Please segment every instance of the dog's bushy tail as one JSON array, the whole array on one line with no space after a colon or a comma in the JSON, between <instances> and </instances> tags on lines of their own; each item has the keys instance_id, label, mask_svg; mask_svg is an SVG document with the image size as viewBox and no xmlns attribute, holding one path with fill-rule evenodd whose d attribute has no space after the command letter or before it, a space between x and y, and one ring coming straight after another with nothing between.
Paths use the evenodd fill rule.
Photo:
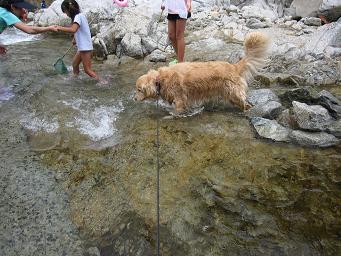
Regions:
<instances>
[{"instance_id":1,"label":"dog's bushy tail","mask_svg":"<svg viewBox=\"0 0 341 256\"><path fill-rule=\"evenodd\" d=\"M246 36L244 43L245 51L245 57L237 63L239 67L239 74L247 80L251 79L254 73L265 64L265 60L270 41L268 36L263 33L259 32L252 32Z\"/></svg>"}]
</instances>

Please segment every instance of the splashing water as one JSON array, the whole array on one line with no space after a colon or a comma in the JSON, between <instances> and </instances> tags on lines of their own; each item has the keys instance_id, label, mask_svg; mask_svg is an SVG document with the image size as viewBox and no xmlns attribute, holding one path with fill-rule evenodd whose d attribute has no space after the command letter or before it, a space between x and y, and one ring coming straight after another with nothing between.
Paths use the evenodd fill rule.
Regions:
<instances>
[{"instance_id":1,"label":"splashing water","mask_svg":"<svg viewBox=\"0 0 341 256\"><path fill-rule=\"evenodd\" d=\"M31 35L23 32L15 28L8 28L10 29L6 29L1 35L1 37L0 42L5 45L10 45L23 42L26 42L38 40L42 38L42 35Z\"/></svg>"}]
</instances>

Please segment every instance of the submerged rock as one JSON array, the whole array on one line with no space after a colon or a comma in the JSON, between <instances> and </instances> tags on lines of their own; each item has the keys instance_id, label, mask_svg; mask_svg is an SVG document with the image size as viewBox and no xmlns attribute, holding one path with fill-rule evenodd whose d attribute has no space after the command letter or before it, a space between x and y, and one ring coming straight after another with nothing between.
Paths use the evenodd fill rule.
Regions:
<instances>
[{"instance_id":1,"label":"submerged rock","mask_svg":"<svg viewBox=\"0 0 341 256\"><path fill-rule=\"evenodd\" d=\"M336 145L340 142L335 136L324 132L308 132L296 130L290 133L290 137L292 140L300 145L307 146L308 146L328 147Z\"/></svg>"},{"instance_id":2,"label":"submerged rock","mask_svg":"<svg viewBox=\"0 0 341 256\"><path fill-rule=\"evenodd\" d=\"M246 115L250 117L261 117L270 119L274 119L281 113L283 109L282 105L278 102L274 101L270 101L263 104L259 104L253 107L246 112Z\"/></svg>"},{"instance_id":3,"label":"submerged rock","mask_svg":"<svg viewBox=\"0 0 341 256\"><path fill-rule=\"evenodd\" d=\"M86 256L100 256L100 252L98 248L96 247L92 247L88 248L86 252Z\"/></svg>"},{"instance_id":4,"label":"submerged rock","mask_svg":"<svg viewBox=\"0 0 341 256\"><path fill-rule=\"evenodd\" d=\"M289 136L289 132L291 131L287 128L282 126L276 121L258 117L253 117L252 119L251 117L251 122L254 127L259 135L264 138L267 138L276 141L282 141L286 142L290 141Z\"/></svg>"}]
</instances>

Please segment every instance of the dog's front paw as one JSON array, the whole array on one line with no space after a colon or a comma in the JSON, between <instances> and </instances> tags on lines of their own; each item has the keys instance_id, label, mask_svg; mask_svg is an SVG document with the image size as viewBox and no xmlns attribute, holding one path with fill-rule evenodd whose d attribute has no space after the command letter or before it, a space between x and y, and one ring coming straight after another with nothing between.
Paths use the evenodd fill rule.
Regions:
<instances>
[{"instance_id":1,"label":"dog's front paw","mask_svg":"<svg viewBox=\"0 0 341 256\"><path fill-rule=\"evenodd\" d=\"M244 111L248 110L254 106L250 105L252 104L246 103L244 107Z\"/></svg>"},{"instance_id":2,"label":"dog's front paw","mask_svg":"<svg viewBox=\"0 0 341 256\"><path fill-rule=\"evenodd\" d=\"M174 116L172 115L169 115L165 116L161 119L166 120L174 119Z\"/></svg>"}]
</instances>

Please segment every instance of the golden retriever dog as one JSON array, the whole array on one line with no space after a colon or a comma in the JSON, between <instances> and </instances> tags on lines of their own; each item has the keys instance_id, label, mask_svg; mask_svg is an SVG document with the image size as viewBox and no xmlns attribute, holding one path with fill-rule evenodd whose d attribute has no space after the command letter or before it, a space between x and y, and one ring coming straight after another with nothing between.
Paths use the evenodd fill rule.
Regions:
<instances>
[{"instance_id":1,"label":"golden retriever dog","mask_svg":"<svg viewBox=\"0 0 341 256\"><path fill-rule=\"evenodd\" d=\"M216 98L220 98L233 104L243 110L247 110L251 107L246 100L247 81L250 80L257 69L263 66L269 42L269 38L264 34L259 32L253 32L246 36L244 44L245 57L235 64L231 64L223 61L195 62L186 62L177 64L167 67L162 67L157 70L150 70L147 74L140 76L136 82L136 91L135 100L140 101L150 98L155 98L160 97L171 104L174 103L176 112L181 113L185 111L194 104L199 103Z\"/></svg>"}]
</instances>

